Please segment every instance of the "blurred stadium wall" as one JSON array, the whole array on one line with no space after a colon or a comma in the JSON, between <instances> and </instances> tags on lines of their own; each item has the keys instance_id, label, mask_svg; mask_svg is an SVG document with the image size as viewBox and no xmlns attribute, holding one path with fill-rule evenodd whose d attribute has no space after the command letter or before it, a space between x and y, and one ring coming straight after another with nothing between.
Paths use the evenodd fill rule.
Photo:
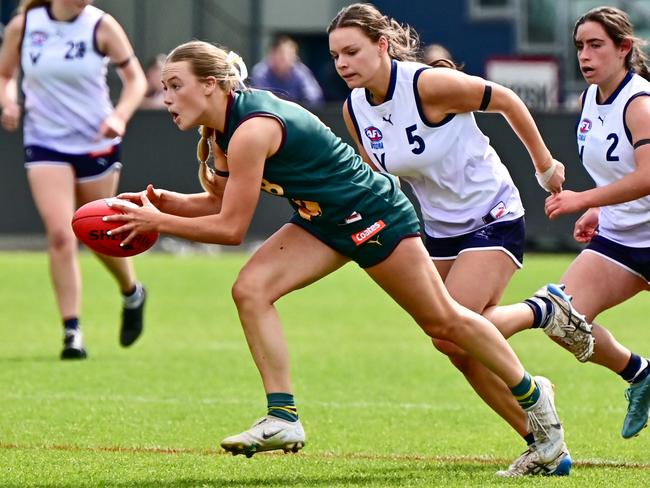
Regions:
<instances>
[{"instance_id":1,"label":"blurred stadium wall","mask_svg":"<svg viewBox=\"0 0 650 488\"><path fill-rule=\"evenodd\" d=\"M384 0L374 0L374 4L387 14L417 28L423 43L440 43L448 47L456 61L463 63L465 72L485 77L491 61L536 59L557 67L555 101L538 104L532 98L530 104L541 130L554 154L567 165L567 188L580 189L591 185L577 158L574 130L577 116L575 101L584 85L576 66L571 36L573 21L584 11L603 2L596 0ZM201 39L223 45L242 54L250 67L262 58L271 38L278 33L288 33L299 41L301 58L314 72L323 86L329 103L315 112L339 135L348 141L345 128L340 119L340 103L349 91L335 73L327 48L326 26L340 8L354 2L334 0L95 0L95 4L115 16L125 28L142 62L187 40ZM193 154L196 136L194 132L180 133L163 112L140 112L133 118L124 142L124 173L121 190L140 189L148 182L182 191L198 191ZM542 211L544 193L537 187L527 154L501 117L496 115L478 115L479 122L508 167L521 191L527 209L529 248L548 250L572 249L571 233L574 217L548 223ZM42 228L29 194L23 168L20 136L0 130L0 158L3 170L0 179L0 190L12 210L0 217L0 240L27 244L36 236L42 235ZM248 238L257 240L264 237L284 221L290 210L284 201L264 195ZM609 0L608 4L620 6L629 12L642 38L650 33L650 0ZM19 0L0 0L0 21L7 23ZM512 83L512 87L528 102L529 85ZM109 80L115 94L120 81L113 72ZM526 82L536 77L533 69Z\"/></svg>"}]
</instances>

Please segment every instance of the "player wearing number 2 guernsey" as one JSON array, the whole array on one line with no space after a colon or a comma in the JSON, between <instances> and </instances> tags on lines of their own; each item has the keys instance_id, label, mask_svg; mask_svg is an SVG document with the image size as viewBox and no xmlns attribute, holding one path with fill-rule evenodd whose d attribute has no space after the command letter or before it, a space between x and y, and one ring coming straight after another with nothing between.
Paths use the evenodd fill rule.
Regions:
<instances>
[{"instance_id":1,"label":"player wearing number 2 guernsey","mask_svg":"<svg viewBox=\"0 0 650 488\"><path fill-rule=\"evenodd\" d=\"M636 170L633 142L625 121L626 111L631 101L640 96L650 96L650 82L633 72L629 72L620 85L607 100L601 101L597 99L598 85L592 85L584 92L582 114L577 130L577 139L580 157L586 169L599 187L614 183ZM635 200L601 207L599 219L599 235L616 242L631 247L650 248L650 195Z\"/></svg>"},{"instance_id":2,"label":"player wearing number 2 guernsey","mask_svg":"<svg viewBox=\"0 0 650 488\"><path fill-rule=\"evenodd\" d=\"M421 63L392 60L391 77L387 96L383 103L374 106L364 88L354 88L348 100L348 108L360 141L377 169L396 175L410 184L420 204L426 234L432 237L451 237L471 232L498 220L502 222L515 220L525 214L519 193L508 172L491 146L488 139L477 127L473 113L450 114L437 124L427 120L422 108L417 86L418 78L424 70L433 68Z\"/></svg>"},{"instance_id":3,"label":"player wearing number 2 guernsey","mask_svg":"<svg viewBox=\"0 0 650 488\"><path fill-rule=\"evenodd\" d=\"M21 64L24 75L22 85L25 96L24 146L36 145L60 152L75 154L89 153L109 148L119 142L119 138L97 139L96 134L101 124L113 110L109 97L109 91L105 80L108 60L105 54L98 52L95 36L98 24L104 15L103 11L88 4L73 21L56 21L47 5L27 10L21 53Z\"/></svg>"}]
</instances>

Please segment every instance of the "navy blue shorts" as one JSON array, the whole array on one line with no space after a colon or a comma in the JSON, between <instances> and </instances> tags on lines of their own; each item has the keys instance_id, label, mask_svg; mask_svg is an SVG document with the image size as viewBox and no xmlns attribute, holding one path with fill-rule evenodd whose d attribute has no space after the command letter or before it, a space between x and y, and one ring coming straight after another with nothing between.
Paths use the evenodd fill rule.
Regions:
<instances>
[{"instance_id":1,"label":"navy blue shorts","mask_svg":"<svg viewBox=\"0 0 650 488\"><path fill-rule=\"evenodd\" d=\"M425 244L431 258L439 260L452 260L457 258L461 252L476 250L497 250L505 252L515 263L518 267L522 267L524 256L525 234L525 221L523 217L510 221L493 223L472 232L458 236L443 238L436 238L426 235Z\"/></svg>"},{"instance_id":2,"label":"navy blue shorts","mask_svg":"<svg viewBox=\"0 0 650 488\"><path fill-rule=\"evenodd\" d=\"M650 248L636 248L623 245L598 235L592 239L583 252L594 252L617 264L650 283Z\"/></svg>"},{"instance_id":3,"label":"navy blue shorts","mask_svg":"<svg viewBox=\"0 0 650 488\"><path fill-rule=\"evenodd\" d=\"M121 157L120 144L117 144L104 150L85 154L71 154L58 152L41 146L31 145L25 147L25 168L36 165L49 164L55 165L60 164L71 165L75 173L76 179L80 181L96 179L102 176L107 172L121 169Z\"/></svg>"}]
</instances>

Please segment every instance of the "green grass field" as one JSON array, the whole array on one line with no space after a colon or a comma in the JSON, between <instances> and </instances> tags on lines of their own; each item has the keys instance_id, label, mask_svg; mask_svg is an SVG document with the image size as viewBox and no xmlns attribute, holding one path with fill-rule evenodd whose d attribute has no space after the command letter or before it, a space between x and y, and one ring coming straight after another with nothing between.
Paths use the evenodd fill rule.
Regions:
<instances>
[{"instance_id":1,"label":"green grass field","mask_svg":"<svg viewBox=\"0 0 650 488\"><path fill-rule=\"evenodd\" d=\"M230 295L230 286L246 256L239 254L181 257L152 253L137 258L136 266L150 293L145 334L130 350L118 346L119 296L114 284L92 256L83 254L84 292L83 325L90 358L85 362L60 362L61 331L43 253L0 253L0 333L0 486L94 487L99 486L350 487L543 485L548 486L648 486L650 482L650 429L633 440L623 440L619 434L626 407L623 381L605 369L589 364L583 366L538 331L527 331L510 340L529 372L550 376L557 388L556 402L575 463L570 478L496 479L493 472L507 466L525 447L523 441L477 399L469 386L412 321L353 264L325 279L278 302L291 352L296 400L308 435L308 446L297 455L267 453L248 458L221 453L217 445L223 437L241 431L265 413L265 395L245 342ZM599 318L623 342L641 353L650 354L650 299L640 296ZM531 256L513 281L503 302L520 301L545 282L558 280L571 256Z\"/></svg>"}]
</instances>

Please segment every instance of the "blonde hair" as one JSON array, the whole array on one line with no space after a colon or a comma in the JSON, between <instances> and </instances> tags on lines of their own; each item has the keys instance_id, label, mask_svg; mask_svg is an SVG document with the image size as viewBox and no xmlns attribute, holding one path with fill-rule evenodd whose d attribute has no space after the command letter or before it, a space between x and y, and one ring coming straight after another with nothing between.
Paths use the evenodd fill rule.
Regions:
<instances>
[{"instance_id":1,"label":"blonde hair","mask_svg":"<svg viewBox=\"0 0 650 488\"><path fill-rule=\"evenodd\" d=\"M214 77L218 85L224 92L228 93L233 90L246 88L243 82L247 75L247 71L241 58L234 53L229 53L217 46L203 41L192 41L183 44L173 49L166 58L165 63L188 62L191 73L199 79L205 79L209 77ZM215 134L215 129L202 125L199 130L201 137L197 145L197 158L199 162L199 180L204 190L214 195L218 194L215 180L216 174L213 168L209 166L208 161L212 153L210 143Z\"/></svg>"},{"instance_id":2,"label":"blonde hair","mask_svg":"<svg viewBox=\"0 0 650 488\"><path fill-rule=\"evenodd\" d=\"M202 188L209 193L215 195L218 193L215 179L216 175L213 168L208 163L209 158L212 156L212 152L210 144L210 139L214 137L215 130L206 126L200 126L199 131L201 136L197 144L197 158L199 162L198 177Z\"/></svg>"},{"instance_id":3,"label":"blonde hair","mask_svg":"<svg viewBox=\"0 0 650 488\"><path fill-rule=\"evenodd\" d=\"M405 24L401 24L394 19L381 13L374 5L367 3L355 3L340 10L326 29L328 34L338 28L349 27L359 27L372 42L376 43L383 36L389 41L388 53L391 58L400 61L417 61L420 50L420 43L419 36L413 28Z\"/></svg>"},{"instance_id":4,"label":"blonde hair","mask_svg":"<svg viewBox=\"0 0 650 488\"><path fill-rule=\"evenodd\" d=\"M628 15L623 11L613 7L608 7L604 6L591 9L579 18L574 26L573 37L575 42L578 27L588 21L599 23L616 46L620 46L623 40L627 39L631 41L632 47L625 59L625 67L646 79L650 81L650 72L647 64L648 59L642 48L647 43L634 35L634 29Z\"/></svg>"},{"instance_id":5,"label":"blonde hair","mask_svg":"<svg viewBox=\"0 0 650 488\"><path fill-rule=\"evenodd\" d=\"M23 14L30 10L34 8L50 5L52 0L21 0L17 10L19 14Z\"/></svg>"}]
</instances>

